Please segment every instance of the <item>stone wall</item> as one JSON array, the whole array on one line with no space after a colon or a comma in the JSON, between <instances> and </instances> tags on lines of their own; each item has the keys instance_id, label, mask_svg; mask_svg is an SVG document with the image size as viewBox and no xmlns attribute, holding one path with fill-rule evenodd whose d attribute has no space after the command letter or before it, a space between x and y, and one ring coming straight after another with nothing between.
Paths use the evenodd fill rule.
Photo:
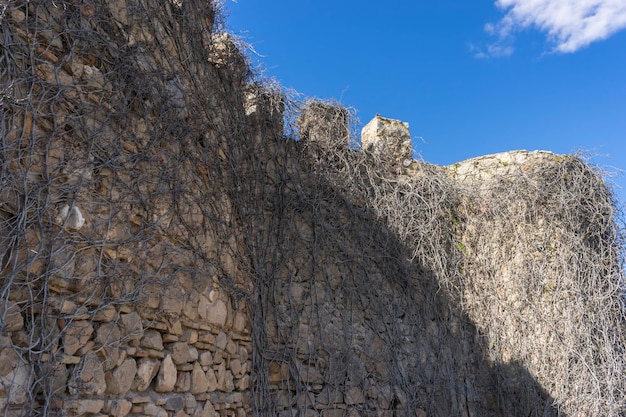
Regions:
<instances>
[{"instance_id":1,"label":"stone wall","mask_svg":"<svg viewBox=\"0 0 626 417\"><path fill-rule=\"evenodd\" d=\"M0 317L0 410L7 416L301 416L474 416L617 415L622 404L624 361L619 359L620 341L614 347L592 337L598 328L611 340L622 340L617 310L621 272L610 196L603 183L580 159L546 154L509 153L442 168L412 160L408 125L378 116L363 131L363 151L349 148L348 112L335 104L308 102L297 123L301 141L285 137L283 119L291 104L280 91L254 82L234 39L215 30L216 4L199 0L179 1L108 0L104 1L10 2L0 16L4 40L0 72L3 112L0 117L2 164L0 175ZM576 222L563 222L563 216L537 216L537 211L566 213L573 194L552 194L551 180L569 192L578 185ZM505 222L526 200L536 203L514 227ZM519 180L527 184L522 197L503 193ZM606 383L584 393L590 375L602 375ZM550 373L583 357L579 366L552 379ZM564 355L556 354L568 334L574 334ZM548 236L540 247L526 248L543 232ZM517 267L525 271L525 280L510 280ZM583 262L571 267L555 254ZM598 317L587 326L578 326L583 318ZM507 229L527 238L510 240ZM554 279L568 276L566 288ZM567 323L563 332L554 319Z\"/></svg>"}]
</instances>

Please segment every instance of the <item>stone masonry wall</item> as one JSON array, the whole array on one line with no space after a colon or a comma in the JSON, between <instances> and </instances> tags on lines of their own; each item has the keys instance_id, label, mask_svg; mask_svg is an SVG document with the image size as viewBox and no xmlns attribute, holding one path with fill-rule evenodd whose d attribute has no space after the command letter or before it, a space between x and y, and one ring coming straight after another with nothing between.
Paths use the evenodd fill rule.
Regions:
<instances>
[{"instance_id":1,"label":"stone masonry wall","mask_svg":"<svg viewBox=\"0 0 626 417\"><path fill-rule=\"evenodd\" d=\"M517 152L441 167L412 160L407 124L378 116L364 128L361 151L350 148L348 112L335 104L310 102L302 106L296 122L301 140L284 136L296 129L284 129L284 113L291 105L281 92L254 81L234 38L219 32L219 3L200 0L133 0L29 2L17 0L0 4L2 39L0 81L0 410L6 416L321 417L618 415L624 408L623 316L619 309L623 282L612 202L603 181L578 158Z\"/></svg>"}]
</instances>

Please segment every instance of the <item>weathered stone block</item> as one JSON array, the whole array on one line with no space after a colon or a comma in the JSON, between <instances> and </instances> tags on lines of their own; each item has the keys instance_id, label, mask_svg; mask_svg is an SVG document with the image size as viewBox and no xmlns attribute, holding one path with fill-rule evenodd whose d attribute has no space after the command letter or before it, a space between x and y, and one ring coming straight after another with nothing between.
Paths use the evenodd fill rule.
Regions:
<instances>
[{"instance_id":1,"label":"weathered stone block","mask_svg":"<svg viewBox=\"0 0 626 417\"><path fill-rule=\"evenodd\" d=\"M89 395L102 395L106 389L105 375L101 361L96 354L92 352L88 352L82 359L79 365L74 371L69 387L70 394L74 395L78 394Z\"/></svg>"},{"instance_id":2,"label":"weathered stone block","mask_svg":"<svg viewBox=\"0 0 626 417\"><path fill-rule=\"evenodd\" d=\"M68 323L64 328L62 332L62 336L64 352L68 355L73 355L88 342L94 330L90 322L83 320L76 320Z\"/></svg>"},{"instance_id":3,"label":"weathered stone block","mask_svg":"<svg viewBox=\"0 0 626 417\"><path fill-rule=\"evenodd\" d=\"M196 394L200 393L207 392L209 386L209 382L205 371L203 370L201 364L195 361L194 366L191 375L191 393Z\"/></svg>"},{"instance_id":4,"label":"weathered stone block","mask_svg":"<svg viewBox=\"0 0 626 417\"><path fill-rule=\"evenodd\" d=\"M164 349L161 333L155 330L146 330L143 337L140 342L140 346L151 349L162 350Z\"/></svg>"},{"instance_id":5,"label":"weathered stone block","mask_svg":"<svg viewBox=\"0 0 626 417\"><path fill-rule=\"evenodd\" d=\"M101 354L103 358L103 367L105 371L113 369L119 362L121 353L119 347L122 336L118 325L113 322L107 322L100 325L96 333L96 342L101 348Z\"/></svg>"},{"instance_id":6,"label":"weathered stone block","mask_svg":"<svg viewBox=\"0 0 626 417\"><path fill-rule=\"evenodd\" d=\"M198 315L210 324L223 328L226 323L228 315L228 309L225 302L220 299L216 299L213 303L207 298L200 294L198 308Z\"/></svg>"},{"instance_id":7,"label":"weathered stone block","mask_svg":"<svg viewBox=\"0 0 626 417\"><path fill-rule=\"evenodd\" d=\"M33 377L28 364L19 354L9 347L0 350L0 392L5 391L8 403L16 405L26 403Z\"/></svg>"},{"instance_id":8,"label":"weathered stone block","mask_svg":"<svg viewBox=\"0 0 626 417\"><path fill-rule=\"evenodd\" d=\"M155 391L163 393L167 392L171 392L173 390L177 380L177 370L175 365L172 359L171 355L167 355L162 362L159 370L157 376L155 388Z\"/></svg>"},{"instance_id":9,"label":"weathered stone block","mask_svg":"<svg viewBox=\"0 0 626 417\"><path fill-rule=\"evenodd\" d=\"M111 403L107 412L109 414L113 417L123 417L127 416L130 412L132 408L132 402L124 399L118 399L120 400L115 400Z\"/></svg>"},{"instance_id":10,"label":"weathered stone block","mask_svg":"<svg viewBox=\"0 0 626 417\"><path fill-rule=\"evenodd\" d=\"M198 351L193 346L189 346L186 342L177 342L173 343L170 349L172 358L175 364L179 365L192 362L198 359Z\"/></svg>"},{"instance_id":11,"label":"weathered stone block","mask_svg":"<svg viewBox=\"0 0 626 417\"><path fill-rule=\"evenodd\" d=\"M139 360L136 374L131 388L136 391L145 391L150 385L153 379L157 374L159 370L161 362L155 359L149 358L143 358Z\"/></svg>"},{"instance_id":12,"label":"weathered stone block","mask_svg":"<svg viewBox=\"0 0 626 417\"><path fill-rule=\"evenodd\" d=\"M127 340L132 341L138 341L142 338L144 333L143 326L140 315L136 312L132 312L127 314L120 314L120 321L122 334Z\"/></svg>"},{"instance_id":13,"label":"weathered stone block","mask_svg":"<svg viewBox=\"0 0 626 417\"><path fill-rule=\"evenodd\" d=\"M5 300L7 301L0 302L0 317L4 320L0 325L0 330L4 332L11 332L20 330L23 327L24 321L19 304L9 300Z\"/></svg>"},{"instance_id":14,"label":"weathered stone block","mask_svg":"<svg viewBox=\"0 0 626 417\"><path fill-rule=\"evenodd\" d=\"M408 123L386 118L376 115L362 130L361 135L362 145L363 149L379 157L388 164L390 168L396 170L409 165L412 160L412 146Z\"/></svg>"},{"instance_id":15,"label":"weathered stone block","mask_svg":"<svg viewBox=\"0 0 626 417\"><path fill-rule=\"evenodd\" d=\"M174 390L176 392L189 392L191 389L191 372L183 371L178 371L177 379Z\"/></svg>"},{"instance_id":16,"label":"weathered stone block","mask_svg":"<svg viewBox=\"0 0 626 417\"><path fill-rule=\"evenodd\" d=\"M135 360L131 358L126 358L122 364L112 371L106 373L105 378L107 386L106 392L112 395L123 397L129 391L137 373L137 368Z\"/></svg>"}]
</instances>

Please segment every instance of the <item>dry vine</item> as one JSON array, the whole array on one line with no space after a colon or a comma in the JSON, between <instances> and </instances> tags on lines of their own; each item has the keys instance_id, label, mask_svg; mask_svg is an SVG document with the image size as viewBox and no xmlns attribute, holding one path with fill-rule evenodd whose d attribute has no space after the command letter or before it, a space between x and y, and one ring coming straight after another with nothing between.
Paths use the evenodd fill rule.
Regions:
<instances>
[{"instance_id":1,"label":"dry vine","mask_svg":"<svg viewBox=\"0 0 626 417\"><path fill-rule=\"evenodd\" d=\"M179 305L192 288L203 294L217 289L228 292L230 303L248 306L253 348L249 403L254 416L531 415L617 415L624 410L624 363L622 242L611 197L602 179L577 157L565 157L489 182L489 187L459 179L457 172L416 161L401 170L355 145L350 112L333 103L293 101L275 82L256 82L231 36L219 32L219 6L205 1L14 1L0 2L2 45L0 56L0 153L1 356L18 364L9 372L2 368L3 414L62 416L58 401L102 396L101 388L79 378L91 362L69 363L69 338L101 333L92 354L109 360L121 345L135 343L128 312L155 309L168 319L185 314ZM119 315L119 336L106 339L104 331L113 327L101 320L112 311Z\"/></svg>"}]
</instances>

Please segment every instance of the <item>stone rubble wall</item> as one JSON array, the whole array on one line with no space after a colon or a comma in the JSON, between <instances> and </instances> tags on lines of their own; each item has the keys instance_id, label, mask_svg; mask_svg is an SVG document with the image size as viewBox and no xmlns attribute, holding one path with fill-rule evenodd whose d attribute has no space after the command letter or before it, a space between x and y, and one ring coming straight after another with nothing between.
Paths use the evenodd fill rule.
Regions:
<instances>
[{"instance_id":1,"label":"stone rubble wall","mask_svg":"<svg viewBox=\"0 0 626 417\"><path fill-rule=\"evenodd\" d=\"M463 252L477 250L470 238L488 235L478 230L490 221L487 215L478 226L457 215L469 207L482 216L490 212L474 205L463 206L466 197L490 196L489 179L527 175L525 167L565 162L553 154L503 154L440 168L413 160L407 124L378 116L362 130L362 150L349 149L349 112L333 104L312 102L304 106L297 124L301 141L288 140L283 124L286 102L280 92L249 81L249 69L232 36L216 32L217 3L202 1L84 0L47 2L14 1L0 7L0 23L6 43L1 62L10 63L0 70L3 112L0 116L3 164L0 174L0 410L7 416L136 416L181 417L306 416L339 417L557 415L549 380L540 382L521 361L519 352L499 352L491 340L489 315L465 309L483 294L452 278L493 270L458 261Z\"/></svg>"}]
</instances>

